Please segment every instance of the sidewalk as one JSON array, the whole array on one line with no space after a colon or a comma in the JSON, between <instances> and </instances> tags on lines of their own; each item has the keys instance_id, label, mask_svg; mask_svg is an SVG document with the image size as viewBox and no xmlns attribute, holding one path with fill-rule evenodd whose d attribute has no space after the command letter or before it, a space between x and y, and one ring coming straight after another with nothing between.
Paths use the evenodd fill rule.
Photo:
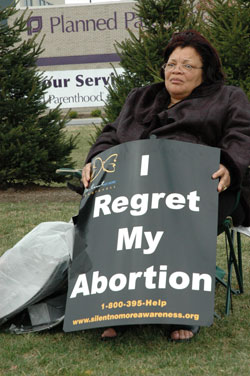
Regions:
<instances>
[{"instance_id":1,"label":"sidewalk","mask_svg":"<svg viewBox=\"0 0 250 376\"><path fill-rule=\"evenodd\" d=\"M100 124L101 124L102 120L103 119L99 118L95 117L97 118L87 118L71 119L67 124L67 126L78 126L93 125L93 123L97 125Z\"/></svg>"}]
</instances>

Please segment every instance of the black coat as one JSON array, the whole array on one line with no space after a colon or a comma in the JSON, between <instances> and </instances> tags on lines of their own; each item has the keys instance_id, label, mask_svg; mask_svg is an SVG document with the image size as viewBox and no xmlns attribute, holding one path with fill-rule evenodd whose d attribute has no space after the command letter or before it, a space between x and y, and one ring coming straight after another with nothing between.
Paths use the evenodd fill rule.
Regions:
<instances>
[{"instance_id":1,"label":"black coat","mask_svg":"<svg viewBox=\"0 0 250 376\"><path fill-rule=\"evenodd\" d=\"M163 82L144 87L133 89L128 96L119 116L114 123L106 125L102 133L90 150L86 162L90 161L95 155L111 147L124 142L146 138L154 135L158 138L166 138L217 147L221 149L221 163L227 167L231 174L232 187L236 188L244 182L244 178L247 168L250 164L250 104L244 92L239 88L218 83L211 85L202 84L193 90L191 95L169 108L170 97ZM250 206L248 206L250 188L244 190L244 194L243 203L248 215L247 225L250 225Z\"/></svg>"}]
</instances>

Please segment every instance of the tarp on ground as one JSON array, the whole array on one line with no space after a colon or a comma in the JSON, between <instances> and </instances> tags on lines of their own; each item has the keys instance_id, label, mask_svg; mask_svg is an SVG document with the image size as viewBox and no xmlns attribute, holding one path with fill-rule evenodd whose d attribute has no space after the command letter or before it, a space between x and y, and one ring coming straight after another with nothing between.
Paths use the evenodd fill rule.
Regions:
<instances>
[{"instance_id":1,"label":"tarp on ground","mask_svg":"<svg viewBox=\"0 0 250 376\"><path fill-rule=\"evenodd\" d=\"M43 300L62 288L67 282L68 274L68 270L72 254L74 238L74 224L63 222L43 222L37 226L20 240L15 246L7 251L1 256L0 261L0 325L9 320L20 312L29 307L32 313L32 305ZM50 315L56 321L64 315L65 299L57 300L53 303L49 302L47 305L47 314L44 306L40 306L40 315L44 314L44 319L41 318L36 322L35 315L39 307L33 308L33 324L38 325L47 324L52 325L48 320L48 308L54 314ZM52 310L50 303L54 306L57 305L56 309ZM64 306L62 310L62 303Z\"/></svg>"}]
</instances>

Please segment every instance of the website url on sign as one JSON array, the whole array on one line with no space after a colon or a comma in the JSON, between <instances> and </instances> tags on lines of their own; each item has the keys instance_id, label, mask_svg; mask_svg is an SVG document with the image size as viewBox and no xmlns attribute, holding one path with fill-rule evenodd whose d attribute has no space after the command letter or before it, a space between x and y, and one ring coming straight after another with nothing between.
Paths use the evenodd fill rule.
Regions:
<instances>
[{"instance_id":1,"label":"website url on sign","mask_svg":"<svg viewBox=\"0 0 250 376\"><path fill-rule=\"evenodd\" d=\"M199 314L190 313L182 314L184 313L170 312L142 312L138 313L134 312L136 313L127 313L113 314L101 315L97 315L90 317L78 319L73 320L73 325L78 325L91 323L95 322L99 322L113 320L132 319L155 318L172 318L191 319L196 321L199 320Z\"/></svg>"}]
</instances>

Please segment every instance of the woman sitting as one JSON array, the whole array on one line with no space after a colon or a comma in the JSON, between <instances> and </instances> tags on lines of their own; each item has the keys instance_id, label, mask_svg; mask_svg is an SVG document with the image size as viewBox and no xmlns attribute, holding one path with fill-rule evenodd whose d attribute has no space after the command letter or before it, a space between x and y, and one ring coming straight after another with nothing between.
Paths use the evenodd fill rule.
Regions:
<instances>
[{"instance_id":1,"label":"woman sitting","mask_svg":"<svg viewBox=\"0 0 250 376\"><path fill-rule=\"evenodd\" d=\"M130 141L148 138L152 135L156 137L184 141L221 148L221 160L217 171L213 172L212 179L218 179L219 206L218 225L218 233L225 218L232 213L235 203L237 194L247 168L250 163L250 105L247 97L240 88L224 85L224 77L220 60L216 51L202 35L190 29L173 35L164 52L164 63L162 67L162 75L164 82L133 89L128 96L119 116L114 123L106 125L98 139L89 152L82 174L83 186L88 187L91 174L91 161L94 156L113 146ZM194 326L180 325L172 328L171 339L175 341L191 339L197 333L199 328ZM240 205L234 219L234 225L250 225L250 210L242 196ZM104 331L102 338L116 337L116 329L109 328Z\"/></svg>"}]
</instances>

